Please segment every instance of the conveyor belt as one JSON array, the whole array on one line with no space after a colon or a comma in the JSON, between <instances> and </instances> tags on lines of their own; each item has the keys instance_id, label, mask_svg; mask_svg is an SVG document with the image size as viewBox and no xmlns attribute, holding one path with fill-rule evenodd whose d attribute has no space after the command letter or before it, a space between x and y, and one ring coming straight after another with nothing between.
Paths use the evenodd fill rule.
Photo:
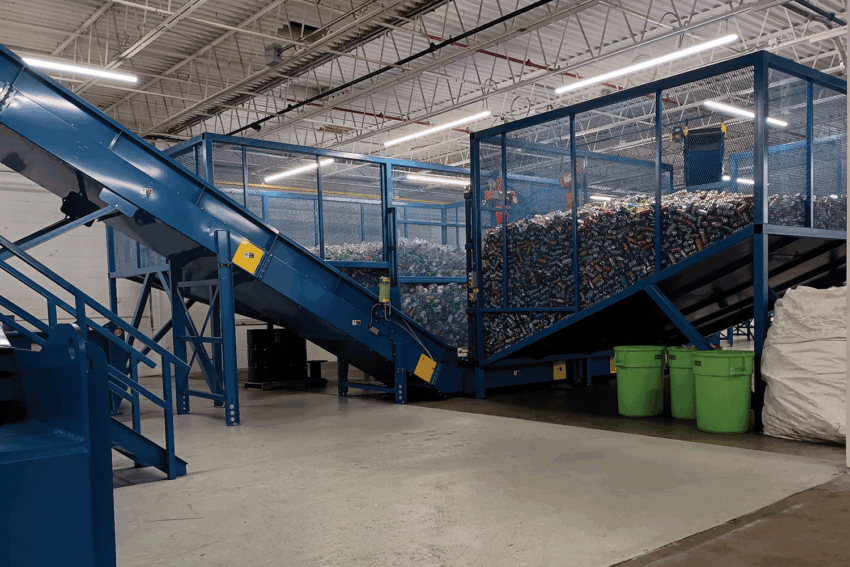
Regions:
<instances>
[{"instance_id":1,"label":"conveyor belt","mask_svg":"<svg viewBox=\"0 0 850 567\"><path fill-rule=\"evenodd\" d=\"M0 45L0 161L60 197L80 191L97 207L112 205L117 211L106 223L171 260L185 262L192 279L203 279L217 270L217 231L225 231L232 251L247 240L263 254L254 273L235 269L235 310L242 315L287 327L378 379L391 382L399 369L412 374L425 351L440 363L431 384L446 392L461 391L461 372L456 363L456 351L402 314L393 313L378 336L369 332L370 313L378 300L376 296L251 214L105 114L43 74L28 67L14 54Z\"/></svg>"}]
</instances>

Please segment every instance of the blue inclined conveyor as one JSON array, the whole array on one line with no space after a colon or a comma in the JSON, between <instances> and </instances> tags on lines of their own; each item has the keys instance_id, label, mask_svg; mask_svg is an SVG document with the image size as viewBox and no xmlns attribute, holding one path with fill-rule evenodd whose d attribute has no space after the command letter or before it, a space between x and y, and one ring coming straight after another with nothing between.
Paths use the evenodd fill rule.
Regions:
<instances>
[{"instance_id":1,"label":"blue inclined conveyor","mask_svg":"<svg viewBox=\"0 0 850 567\"><path fill-rule=\"evenodd\" d=\"M373 310L379 298L268 225L118 123L44 74L27 67L21 59L0 45L0 162L60 197L79 192L96 208L111 206L116 210L104 222L169 259L173 267L182 265L191 280L206 280L232 263L235 312L291 329L368 374L396 387L400 377L417 374L441 391L454 392L462 390L462 377L455 350L411 320L394 311L385 319L382 308ZM370 333L370 321L374 321L379 334Z\"/></svg>"}]
</instances>

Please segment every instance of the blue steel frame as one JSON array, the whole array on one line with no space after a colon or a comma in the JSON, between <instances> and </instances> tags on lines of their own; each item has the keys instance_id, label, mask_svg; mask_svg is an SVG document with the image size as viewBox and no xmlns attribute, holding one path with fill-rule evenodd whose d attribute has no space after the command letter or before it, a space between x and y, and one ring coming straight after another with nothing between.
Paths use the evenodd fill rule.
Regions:
<instances>
[{"instance_id":1,"label":"blue steel frame","mask_svg":"<svg viewBox=\"0 0 850 567\"><path fill-rule=\"evenodd\" d=\"M248 148L259 148L312 156L346 159L381 165L381 217L384 221L382 228L384 251L382 260L374 262L350 261L328 261L337 268L361 268L388 269L394 288L401 284L466 283L466 277L418 276L398 276L396 235L401 231L407 238L410 226L436 226L441 228L441 244L449 245L448 229L454 229L456 234L454 242L458 247L463 246L462 231L467 223L449 220L450 212L454 211L457 219L464 209L464 201L452 204L420 203L406 203L393 199L393 169L399 167L458 175L468 175L469 171L462 168L404 160L377 157L215 134L203 134L168 149L165 153L173 157L192 150L197 174L212 183L214 179L213 143L223 143L242 147L243 171L242 202L235 201L242 211L269 223L269 200L273 198L316 200L319 210L315 218L315 244L318 248L320 257L324 258L324 225L321 168L317 168L318 198L294 194L281 195L278 191L250 188L245 157ZM110 278L142 277L145 273L168 271L168 266L143 267L144 246L138 245L136 269L118 272L115 267L114 233L107 234L110 257ZM440 211L441 221L413 220L407 211L414 208ZM261 197L262 207L259 215L246 209L247 196ZM366 230L362 204L359 222L361 236Z\"/></svg>"},{"instance_id":2,"label":"blue steel frame","mask_svg":"<svg viewBox=\"0 0 850 567\"><path fill-rule=\"evenodd\" d=\"M753 239L754 326L755 351L759 362L769 321L768 307L771 291L768 286L768 234L784 234L846 240L846 231L812 229L812 145L820 142L812 139L812 85L819 85L847 95L846 82L765 52L758 52L734 59L553 111L471 134L472 182L473 202L481 203L480 143L485 139L491 144L502 143L502 178L506 178L504 153L507 134L517 130L542 125L556 120L569 119L572 178L577 179L576 115L612 104L640 97L654 96L656 120L655 142L656 148L656 222L660 217L660 200L663 190L662 172L668 166L662 162L662 94L664 90L745 68L753 68L756 115L753 152L738 153L732 163L749 156L754 156L754 186L755 212L753 225L662 271L660 265L662 231L656 230L655 246L656 274L603 301L580 310L578 262L574 262L576 298L574 315L489 357L484 357L483 315L488 312L509 310L485 309L482 292L476 288L470 296L470 338L480 365L476 373L477 391L484 388L485 369L507 361L513 353L634 293L646 292L688 338L701 349L709 348L708 343L662 293L656 284L664 278L686 268L721 249L746 239ZM768 205L765 193L769 153L785 151L792 148L785 146L769 147L767 133L769 69L775 69L807 81L807 139L798 143L807 145L807 184L808 206L806 227L788 227L768 225ZM470 281L479 282L482 263L482 212L474 205L470 220L472 227ZM577 209L578 203L577 184L573 184L573 255L578 259ZM736 182L722 183L720 188L733 188ZM524 311L542 312L550 309L530 309ZM503 266L507 256L503 250Z\"/></svg>"},{"instance_id":3,"label":"blue steel frame","mask_svg":"<svg viewBox=\"0 0 850 567\"><path fill-rule=\"evenodd\" d=\"M406 203L393 199L393 170L398 167L457 175L468 175L468 170L455 167L332 151L216 134L204 134L168 149L165 154L174 157L191 150L196 174L214 185L215 173L213 144L218 142L241 147L243 169L241 201L233 201L241 211L265 223L269 222L269 201L273 198L317 200L315 243L323 259L325 251L325 238L321 167L317 168L317 197L312 197L250 188L246 155L249 148L259 148L312 156L317 160L326 157L352 160L379 165L381 173L381 208L383 248L383 261L372 262L352 261L328 261L335 268L386 269L392 283L391 301L398 309L401 299L400 284L467 284L467 277L427 276L399 276L397 257L397 236L400 230L407 236L409 226L439 226L441 230L441 244L448 244L448 229L455 229L457 245L461 243L461 232L467 223L449 222L449 211L465 211L465 201L452 204ZM116 270L115 235L111 227L107 232L107 246L109 255L110 305L117 310L117 286L114 281L119 278L133 278L144 282L137 304L136 314L143 310L152 285L159 279L158 286L168 293L172 308L172 317L154 338L159 341L173 328L175 356L191 364L197 358L210 392L194 390L189 387L188 372L179 370L175 378L178 414L189 413L191 396L211 399L217 407L225 406L227 426L240 424L235 336L228 329L234 328L225 321L235 320L232 298L225 298L222 272L216 281L182 282L180 268L173 263L144 267L146 247L136 243L136 269ZM212 286L208 296L217 298L211 306L203 325L196 325L192 319L182 289L206 285ZM408 210L415 207L440 211L441 221L427 221L408 219ZM397 395L396 388L361 385L347 381L344 363L340 363L341 391L348 387L371 389ZM257 214L247 208L248 196L261 197L261 211ZM403 387L402 403L406 402L406 381L401 380L403 373L397 372L397 380ZM365 220L361 204L360 234L365 236ZM214 350L212 359L202 346L212 342ZM212 315L211 334L204 334ZM193 354L190 361L187 344L192 346Z\"/></svg>"}]
</instances>

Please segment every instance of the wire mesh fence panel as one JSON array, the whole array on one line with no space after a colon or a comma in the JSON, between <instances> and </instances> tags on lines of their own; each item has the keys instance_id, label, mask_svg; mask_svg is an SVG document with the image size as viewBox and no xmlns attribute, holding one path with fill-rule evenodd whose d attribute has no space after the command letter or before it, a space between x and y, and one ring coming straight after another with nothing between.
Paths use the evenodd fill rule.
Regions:
<instances>
[{"instance_id":1,"label":"wire mesh fence panel","mask_svg":"<svg viewBox=\"0 0 850 567\"><path fill-rule=\"evenodd\" d=\"M452 346L460 347L468 345L468 324L466 310L466 285L457 283L437 284L401 284L401 304L402 312Z\"/></svg>"},{"instance_id":2,"label":"wire mesh fence panel","mask_svg":"<svg viewBox=\"0 0 850 567\"><path fill-rule=\"evenodd\" d=\"M501 136L479 140L478 203L473 204L478 208L480 221L481 239L481 262L479 280L480 300L485 308L498 308L503 306L503 252L502 237L504 220L502 215L497 216L496 201L486 197L488 190L492 194L501 191L502 156ZM487 339L487 333L485 328L485 343Z\"/></svg>"},{"instance_id":3,"label":"wire mesh fence panel","mask_svg":"<svg viewBox=\"0 0 850 567\"><path fill-rule=\"evenodd\" d=\"M847 95L816 84L812 86L813 133L812 157L813 161L813 227L821 229L847 230Z\"/></svg>"},{"instance_id":4,"label":"wire mesh fence panel","mask_svg":"<svg viewBox=\"0 0 850 567\"><path fill-rule=\"evenodd\" d=\"M219 142L212 142L213 180L215 188L240 205L247 206L244 182L242 146Z\"/></svg>"},{"instance_id":5,"label":"wire mesh fence panel","mask_svg":"<svg viewBox=\"0 0 850 567\"><path fill-rule=\"evenodd\" d=\"M198 163L195 154L195 147L193 147L169 156L180 165L191 172L191 173L198 174Z\"/></svg>"},{"instance_id":6,"label":"wire mesh fence panel","mask_svg":"<svg viewBox=\"0 0 850 567\"><path fill-rule=\"evenodd\" d=\"M504 207L507 225L507 287L508 307L527 308L539 307L552 308L571 307L574 303L573 237L572 220L572 162L570 152L569 119L561 119L547 125L547 137L540 136L536 128L528 128L512 132L506 137L507 194L490 194L490 199L496 202L495 207Z\"/></svg>"},{"instance_id":7,"label":"wire mesh fence panel","mask_svg":"<svg viewBox=\"0 0 850 567\"><path fill-rule=\"evenodd\" d=\"M464 277L466 270L465 253L458 235L459 225L456 210L458 206L463 207L464 199L463 195L469 184L469 176L420 168L393 166L392 171L393 206L396 210L396 229L398 273L402 277Z\"/></svg>"},{"instance_id":8,"label":"wire mesh fence panel","mask_svg":"<svg viewBox=\"0 0 850 567\"><path fill-rule=\"evenodd\" d=\"M768 115L766 122L768 145L768 161L766 194L768 201L768 222L772 224L801 227L806 226L808 191L807 104L807 81L770 68L768 88Z\"/></svg>"},{"instance_id":9,"label":"wire mesh fence panel","mask_svg":"<svg viewBox=\"0 0 850 567\"><path fill-rule=\"evenodd\" d=\"M662 172L670 178L662 177L661 227L661 267L668 267L700 251L751 223L753 214L754 82L753 68L745 68L664 90L661 97L662 115Z\"/></svg>"},{"instance_id":10,"label":"wire mesh fence panel","mask_svg":"<svg viewBox=\"0 0 850 567\"><path fill-rule=\"evenodd\" d=\"M346 255L360 251L362 261L384 261L383 234L381 165L346 159L334 159L321 165L323 221L325 252L325 258L329 260L343 259L339 255Z\"/></svg>"},{"instance_id":11,"label":"wire mesh fence panel","mask_svg":"<svg viewBox=\"0 0 850 567\"><path fill-rule=\"evenodd\" d=\"M580 290L580 307L584 308L610 297L655 272L655 196L657 185L655 169L655 97L637 97L576 115L577 178L579 199L578 237Z\"/></svg>"},{"instance_id":12,"label":"wire mesh fence panel","mask_svg":"<svg viewBox=\"0 0 850 567\"><path fill-rule=\"evenodd\" d=\"M318 255L319 251L318 187L317 172L319 162L315 155L262 148L246 148L246 159L248 194L247 208L258 217L277 229L283 234Z\"/></svg>"},{"instance_id":13,"label":"wire mesh fence panel","mask_svg":"<svg viewBox=\"0 0 850 567\"><path fill-rule=\"evenodd\" d=\"M319 244L318 217L318 199L306 198L302 195L270 195L265 198L266 206L266 222L275 227L288 237L317 255Z\"/></svg>"},{"instance_id":14,"label":"wire mesh fence panel","mask_svg":"<svg viewBox=\"0 0 850 567\"><path fill-rule=\"evenodd\" d=\"M119 231L115 230L111 232L114 236L113 240L114 260L115 270L120 273L135 272L139 267L138 250L139 246L137 242L128 236Z\"/></svg>"}]
</instances>

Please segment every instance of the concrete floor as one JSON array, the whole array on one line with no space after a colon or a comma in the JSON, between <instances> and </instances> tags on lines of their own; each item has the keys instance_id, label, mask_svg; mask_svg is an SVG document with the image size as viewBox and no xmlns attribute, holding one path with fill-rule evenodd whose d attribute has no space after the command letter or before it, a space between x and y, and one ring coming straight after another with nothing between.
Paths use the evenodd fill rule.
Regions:
<instances>
[{"instance_id":1,"label":"concrete floor","mask_svg":"<svg viewBox=\"0 0 850 567\"><path fill-rule=\"evenodd\" d=\"M616 565L817 565L850 565L848 492L850 483L843 471L843 448L789 442L754 435L714 436L698 432L692 423L663 418L641 420L618 418L613 382L591 388L488 391L488 400L455 398L439 400L414 390L411 406L396 406L368 393L337 400L334 385L311 393L242 391L243 426L226 429L218 410L194 400L193 415L177 418L178 453L189 461L190 474L176 481L143 483L161 477L154 471L132 469L123 457L116 457L116 520L120 565ZM155 433L160 428L156 413L145 415L144 427Z\"/></svg>"}]
</instances>

